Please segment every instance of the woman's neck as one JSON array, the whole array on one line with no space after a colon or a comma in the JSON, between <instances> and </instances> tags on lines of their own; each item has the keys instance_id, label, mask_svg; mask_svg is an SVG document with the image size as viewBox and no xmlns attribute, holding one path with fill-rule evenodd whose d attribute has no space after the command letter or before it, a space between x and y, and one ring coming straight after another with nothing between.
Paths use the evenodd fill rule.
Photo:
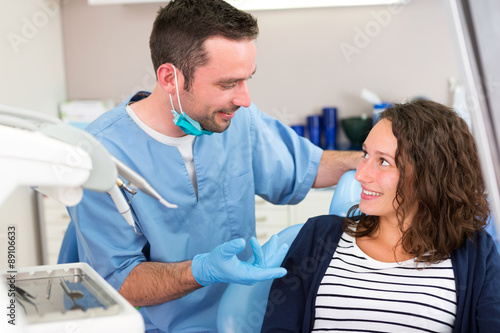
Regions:
<instances>
[{"instance_id":1,"label":"woman's neck","mask_svg":"<svg viewBox=\"0 0 500 333\"><path fill-rule=\"evenodd\" d=\"M356 242L359 248L367 255L376 260L384 262L399 262L414 258L404 251L401 241L402 235L397 218L389 219L385 217L380 217L378 229L367 236L357 238Z\"/></svg>"}]
</instances>

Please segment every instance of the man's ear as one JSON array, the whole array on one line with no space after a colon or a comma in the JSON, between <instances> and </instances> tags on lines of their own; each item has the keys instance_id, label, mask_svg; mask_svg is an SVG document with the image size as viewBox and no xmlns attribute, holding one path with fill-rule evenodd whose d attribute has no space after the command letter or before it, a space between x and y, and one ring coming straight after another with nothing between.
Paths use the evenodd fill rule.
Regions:
<instances>
[{"instance_id":1,"label":"man's ear","mask_svg":"<svg viewBox=\"0 0 500 333\"><path fill-rule=\"evenodd\" d=\"M175 68L171 63L167 63L160 65L157 71L157 77L158 83L163 89L166 93L174 95L176 94L176 81L175 77L177 74L177 78L179 87L182 87L184 80L182 73L177 69L173 69ZM176 70L177 73L173 72Z\"/></svg>"}]
</instances>

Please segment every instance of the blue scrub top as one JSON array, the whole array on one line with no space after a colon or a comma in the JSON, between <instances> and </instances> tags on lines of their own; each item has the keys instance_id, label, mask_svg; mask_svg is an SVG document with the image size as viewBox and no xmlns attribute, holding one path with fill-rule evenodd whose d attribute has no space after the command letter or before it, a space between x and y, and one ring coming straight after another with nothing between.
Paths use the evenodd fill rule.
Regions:
<instances>
[{"instance_id":1,"label":"blue scrub top","mask_svg":"<svg viewBox=\"0 0 500 333\"><path fill-rule=\"evenodd\" d=\"M130 206L140 234L136 234L119 213L108 194L86 191L80 204L68 210L77 229L80 261L86 261L118 291L133 267L144 261L173 262L190 260L197 254L209 252L220 244L239 237L249 240L255 233L255 193L274 204L295 204L303 199L314 182L322 153L320 149L277 120L263 113L253 104L248 108L239 108L226 132L196 138L194 145L194 162L198 185L198 199L178 148L158 142L143 131L126 112L126 104L145 97L149 94L142 92L133 96L89 125L87 130L103 143L109 152L144 177L164 199L179 206L175 209L166 208L154 199L140 192L133 197ZM158 305L141 308L147 329L169 332L215 332L216 307L227 285L218 283L197 290L177 300ZM251 252L248 246L241 258L246 259Z\"/></svg>"}]
</instances>

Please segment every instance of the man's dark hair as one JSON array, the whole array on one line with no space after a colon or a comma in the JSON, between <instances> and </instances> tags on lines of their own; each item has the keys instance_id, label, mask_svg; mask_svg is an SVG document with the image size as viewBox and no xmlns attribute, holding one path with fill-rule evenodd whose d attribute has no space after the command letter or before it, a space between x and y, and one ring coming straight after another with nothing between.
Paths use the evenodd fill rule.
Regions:
<instances>
[{"instance_id":1,"label":"man's dark hair","mask_svg":"<svg viewBox=\"0 0 500 333\"><path fill-rule=\"evenodd\" d=\"M222 37L236 41L243 40L255 40L259 33L256 19L251 15L234 7L222 0L173 0L167 5L160 9L154 23L150 39L150 46L152 61L156 72L163 63L171 63L183 72L185 79L184 89L189 90L197 68L206 64L208 60L204 44L207 39L213 37Z\"/></svg>"}]
</instances>

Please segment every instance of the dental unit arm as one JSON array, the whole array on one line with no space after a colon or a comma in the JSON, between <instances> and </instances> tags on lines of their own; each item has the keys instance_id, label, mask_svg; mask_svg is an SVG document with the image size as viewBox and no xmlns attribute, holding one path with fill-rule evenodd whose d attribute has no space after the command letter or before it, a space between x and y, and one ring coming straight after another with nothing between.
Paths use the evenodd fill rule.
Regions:
<instances>
[{"instance_id":1,"label":"dental unit arm","mask_svg":"<svg viewBox=\"0 0 500 333\"><path fill-rule=\"evenodd\" d=\"M117 208L128 224L135 228L135 224L127 201L117 185L135 195L136 190L130 189L118 175L144 193L151 196L169 208L178 208L162 198L146 180L130 168L109 153L100 142L88 133L64 123L56 118L32 111L15 108L0 104L0 139L4 144L0 145L0 207L18 186L30 186L42 193L52 197L67 206L74 206L82 200L84 188L100 192L107 192L111 197Z\"/></svg>"}]
</instances>

